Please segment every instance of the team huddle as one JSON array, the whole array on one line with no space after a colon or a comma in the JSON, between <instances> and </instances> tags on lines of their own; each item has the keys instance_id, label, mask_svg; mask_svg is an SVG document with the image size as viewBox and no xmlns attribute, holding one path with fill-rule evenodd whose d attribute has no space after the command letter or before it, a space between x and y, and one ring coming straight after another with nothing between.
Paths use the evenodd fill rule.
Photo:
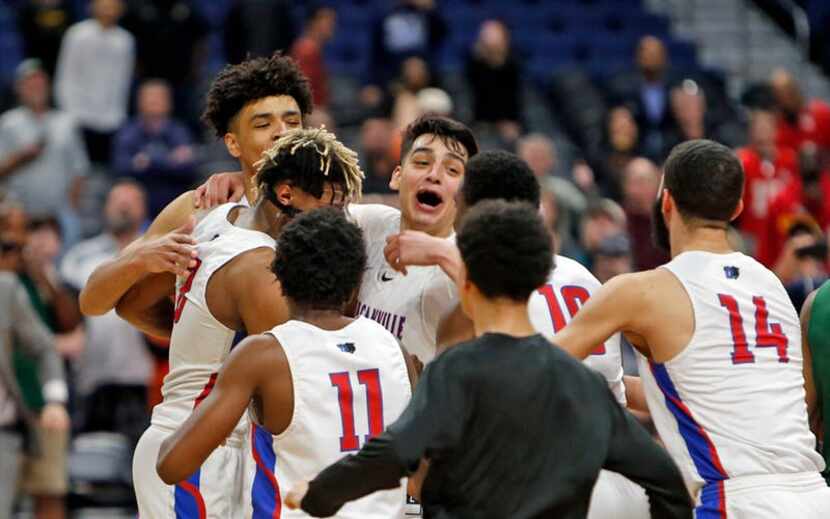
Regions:
<instances>
[{"instance_id":1,"label":"team huddle","mask_svg":"<svg viewBox=\"0 0 830 519\"><path fill-rule=\"evenodd\" d=\"M400 209L359 203L363 176L357 156L327 130L302 128L312 106L309 83L289 58L277 55L225 67L211 86L203 118L239 162L240 172L215 175L203 186L174 200L132 246L95 271L80 296L84 313L101 314L113 309L145 333L170 339L170 369L149 426L136 447L133 464L134 484L141 518L331 517L361 519L426 518L822 518L830 516L830 489L821 474L826 467L809 426L800 321L780 281L758 262L730 248L726 229L742 210L743 169L730 149L708 140L689 141L676 147L668 159L654 217L657 236L673 259L659 269L616 277L603 286L578 262L555 254L552 239L539 215L540 189L536 178L521 158L503 151L480 151L471 129L447 117L424 115L406 129L390 186L398 192ZM639 377L623 377L621 346L623 335L638 352ZM662 445L657 443L640 422L653 423Z\"/></svg>"}]
</instances>

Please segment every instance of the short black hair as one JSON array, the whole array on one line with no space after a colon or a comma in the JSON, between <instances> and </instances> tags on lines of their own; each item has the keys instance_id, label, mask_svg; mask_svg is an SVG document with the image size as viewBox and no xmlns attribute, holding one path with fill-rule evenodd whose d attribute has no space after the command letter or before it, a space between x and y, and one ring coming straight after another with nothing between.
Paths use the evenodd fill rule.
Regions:
<instances>
[{"instance_id":1,"label":"short black hair","mask_svg":"<svg viewBox=\"0 0 830 519\"><path fill-rule=\"evenodd\" d=\"M205 110L202 115L202 120L220 138L228 132L232 120L249 102L272 96L289 96L295 99L304 117L313 111L311 87L308 79L299 68L293 59L276 51L271 57L252 58L235 65L228 65L219 73L208 91Z\"/></svg>"},{"instance_id":2,"label":"short black hair","mask_svg":"<svg viewBox=\"0 0 830 519\"><path fill-rule=\"evenodd\" d=\"M283 294L295 304L320 309L342 309L358 289L366 266L366 254L362 231L358 226L348 220L342 211L332 208L320 208L301 214L284 227L278 242L276 255L272 265L272 270L280 282Z\"/></svg>"},{"instance_id":3,"label":"short black hair","mask_svg":"<svg viewBox=\"0 0 830 519\"><path fill-rule=\"evenodd\" d=\"M479 152L478 144L470 128L456 120L443 116L428 114L415 119L404 131L402 140L400 160L402 164L415 141L419 136L426 134L434 134L450 147L449 141L456 141L464 147L469 159Z\"/></svg>"},{"instance_id":4,"label":"short black hair","mask_svg":"<svg viewBox=\"0 0 830 519\"><path fill-rule=\"evenodd\" d=\"M671 194L681 215L685 218L691 218L722 222L729 222L743 195L744 181L744 172L740 161L730 148L711 140L700 139L684 142L674 147L664 165L664 186Z\"/></svg>"},{"instance_id":5,"label":"short black hair","mask_svg":"<svg viewBox=\"0 0 830 519\"><path fill-rule=\"evenodd\" d=\"M545 283L553 266L553 251L550 236L537 210L529 204L492 200L477 203L464 220L457 237L457 244L468 273L468 277L487 298L505 297L517 301L526 301L535 290Z\"/></svg>"},{"instance_id":6,"label":"short black hair","mask_svg":"<svg viewBox=\"0 0 830 519\"><path fill-rule=\"evenodd\" d=\"M30 218L28 224L28 231L33 232L43 229L50 229L61 239L63 235L60 223L57 217L51 214L47 214L43 215L40 215Z\"/></svg>"},{"instance_id":7,"label":"short black hair","mask_svg":"<svg viewBox=\"0 0 830 519\"><path fill-rule=\"evenodd\" d=\"M465 204L470 207L483 200L496 199L527 203L538 209L540 205L540 187L538 181L526 162L516 155L507 151L495 150L488 150L480 153L468 161L465 168L465 175L461 190L462 196Z\"/></svg>"}]
</instances>

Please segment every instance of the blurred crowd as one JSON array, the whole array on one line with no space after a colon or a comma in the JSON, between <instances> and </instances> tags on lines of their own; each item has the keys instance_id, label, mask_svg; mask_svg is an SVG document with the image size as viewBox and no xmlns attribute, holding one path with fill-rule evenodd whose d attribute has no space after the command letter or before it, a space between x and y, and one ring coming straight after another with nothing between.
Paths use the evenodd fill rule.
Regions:
<instances>
[{"instance_id":1,"label":"blurred crowd","mask_svg":"<svg viewBox=\"0 0 830 519\"><path fill-rule=\"evenodd\" d=\"M543 211L560 252L587 265L603 282L620 273L652 268L669 259L651 242L651 217L660 184L660 165L673 145L690 138L712 138L736 148L746 172L745 208L732 233L736 245L779 274L797 307L827 276L827 233L830 215L830 105L804 96L795 77L781 69L737 100L729 99L717 77L672 66L663 40L644 35L627 65L600 80L583 71L559 72L543 83L530 81L508 25L496 18L482 22L459 70L446 72L436 65L451 21L438 16L434 0L402 0L378 15L371 38L370 75L346 78L327 61L327 44L338 32L338 10L324 5L306 5L299 24L292 1L235 0L221 28L223 55L229 63L282 49L296 59L311 81L316 108L306 125L329 127L360 154L368 200L396 204L387 183L399 158L400 128L426 112L448 114L472 125L484 147L513 150L529 163L543 187ZM209 175L233 167L221 144L206 133L199 121L202 96L214 72L207 58L211 27L191 2L183 0L93 1L30 0L13 2L27 57L15 69L6 110L0 118L0 270L13 273L26 289L29 301L49 330L66 371L71 432L115 431L134 442L145 427L166 369L166 345L142 335L115 314L82 319L76 295L94 268L133 241L168 202ZM68 433L54 421L39 425L41 466L23 469L21 479L39 517L63 517ZM46 407L36 360L17 347L12 361L26 412L35 415ZM549 124L539 124L538 112L549 112Z\"/></svg>"}]
</instances>

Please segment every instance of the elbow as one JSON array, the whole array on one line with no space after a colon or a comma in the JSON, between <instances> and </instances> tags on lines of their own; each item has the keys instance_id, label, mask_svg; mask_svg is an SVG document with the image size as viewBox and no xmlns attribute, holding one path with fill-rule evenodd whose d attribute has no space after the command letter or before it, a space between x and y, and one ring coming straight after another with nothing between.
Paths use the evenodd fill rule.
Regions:
<instances>
[{"instance_id":1,"label":"elbow","mask_svg":"<svg viewBox=\"0 0 830 519\"><path fill-rule=\"evenodd\" d=\"M81 292L79 298L79 309L82 314L89 317L102 315L106 313L110 310L97 303L91 295L89 290L85 287Z\"/></svg>"},{"instance_id":2,"label":"elbow","mask_svg":"<svg viewBox=\"0 0 830 519\"><path fill-rule=\"evenodd\" d=\"M171 485L175 485L187 477L181 470L177 470L176 464L171 462L170 449L170 438L166 438L162 443L156 463L156 471L161 480L166 484Z\"/></svg>"}]
</instances>

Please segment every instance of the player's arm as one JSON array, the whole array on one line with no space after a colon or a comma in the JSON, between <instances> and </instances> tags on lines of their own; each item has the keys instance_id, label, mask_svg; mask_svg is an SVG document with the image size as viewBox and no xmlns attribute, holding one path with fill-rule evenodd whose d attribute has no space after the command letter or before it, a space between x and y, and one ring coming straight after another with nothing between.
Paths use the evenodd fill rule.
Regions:
<instances>
[{"instance_id":1,"label":"player's arm","mask_svg":"<svg viewBox=\"0 0 830 519\"><path fill-rule=\"evenodd\" d=\"M232 432L245 412L254 393L270 377L280 376L287 373L287 362L279 344L273 336L259 335L245 338L231 353L220 370L215 386L209 395L174 433L162 442L157 461L157 473L166 484L175 484L190 476Z\"/></svg>"},{"instance_id":2,"label":"player's arm","mask_svg":"<svg viewBox=\"0 0 830 519\"><path fill-rule=\"evenodd\" d=\"M634 330L639 327L638 316L642 316L645 309L645 292L648 288L648 279L644 277L652 274L651 272L620 275L610 280L596 291L568 324L553 336L553 342L581 360L587 358L597 345L604 343L616 332Z\"/></svg>"},{"instance_id":3,"label":"player's arm","mask_svg":"<svg viewBox=\"0 0 830 519\"><path fill-rule=\"evenodd\" d=\"M611 416L612 426L604 468L620 474L644 488L648 497L651 509L651 516L669 519L692 519L692 503L679 470L667 452L656 443L630 413L618 405L609 389L604 404Z\"/></svg>"},{"instance_id":4,"label":"player's arm","mask_svg":"<svg viewBox=\"0 0 830 519\"><path fill-rule=\"evenodd\" d=\"M459 252L455 244L449 240L432 236L420 231L413 231L409 230L387 237L384 252L385 258L391 267L406 274L406 266L428 266L437 265L455 282L459 280L462 264L462 260Z\"/></svg>"},{"instance_id":5,"label":"player's arm","mask_svg":"<svg viewBox=\"0 0 830 519\"><path fill-rule=\"evenodd\" d=\"M439 322L436 339L437 349L436 356L453 346L462 342L470 340L474 338L474 328L473 323L464 313L459 302L457 306Z\"/></svg>"},{"instance_id":6,"label":"player's arm","mask_svg":"<svg viewBox=\"0 0 830 519\"><path fill-rule=\"evenodd\" d=\"M115 308L118 301L134 284L150 273L169 272L179 275L184 275L186 270L194 266L195 252L195 240L189 235L195 223L194 216L193 191L180 196L172 202L158 215L145 234L127 247L117 258L102 263L92 274L81 291L79 299L81 312L87 316L102 315Z\"/></svg>"},{"instance_id":7,"label":"player's arm","mask_svg":"<svg viewBox=\"0 0 830 519\"><path fill-rule=\"evenodd\" d=\"M175 290L175 276L167 272L149 275L131 287L119 301L116 307L117 314L143 332L156 337L170 337L172 331L174 312L174 305L172 300Z\"/></svg>"},{"instance_id":8,"label":"player's arm","mask_svg":"<svg viewBox=\"0 0 830 519\"><path fill-rule=\"evenodd\" d=\"M822 425L822 420L815 383L812 370L812 358L808 334L813 304L816 294L816 290L808 296L802 308L800 317L802 334L803 368L803 374L805 385L806 402L810 427L814 434L818 435Z\"/></svg>"},{"instance_id":9,"label":"player's arm","mask_svg":"<svg viewBox=\"0 0 830 519\"><path fill-rule=\"evenodd\" d=\"M248 334L262 333L271 329L275 326L286 322L289 318L288 308L281 291L280 285L270 268L274 258L274 249L266 248L260 248L246 253L245 261L240 261L230 266L232 270L227 276L235 281L231 284L230 295L237 306L241 322Z\"/></svg>"}]
</instances>

